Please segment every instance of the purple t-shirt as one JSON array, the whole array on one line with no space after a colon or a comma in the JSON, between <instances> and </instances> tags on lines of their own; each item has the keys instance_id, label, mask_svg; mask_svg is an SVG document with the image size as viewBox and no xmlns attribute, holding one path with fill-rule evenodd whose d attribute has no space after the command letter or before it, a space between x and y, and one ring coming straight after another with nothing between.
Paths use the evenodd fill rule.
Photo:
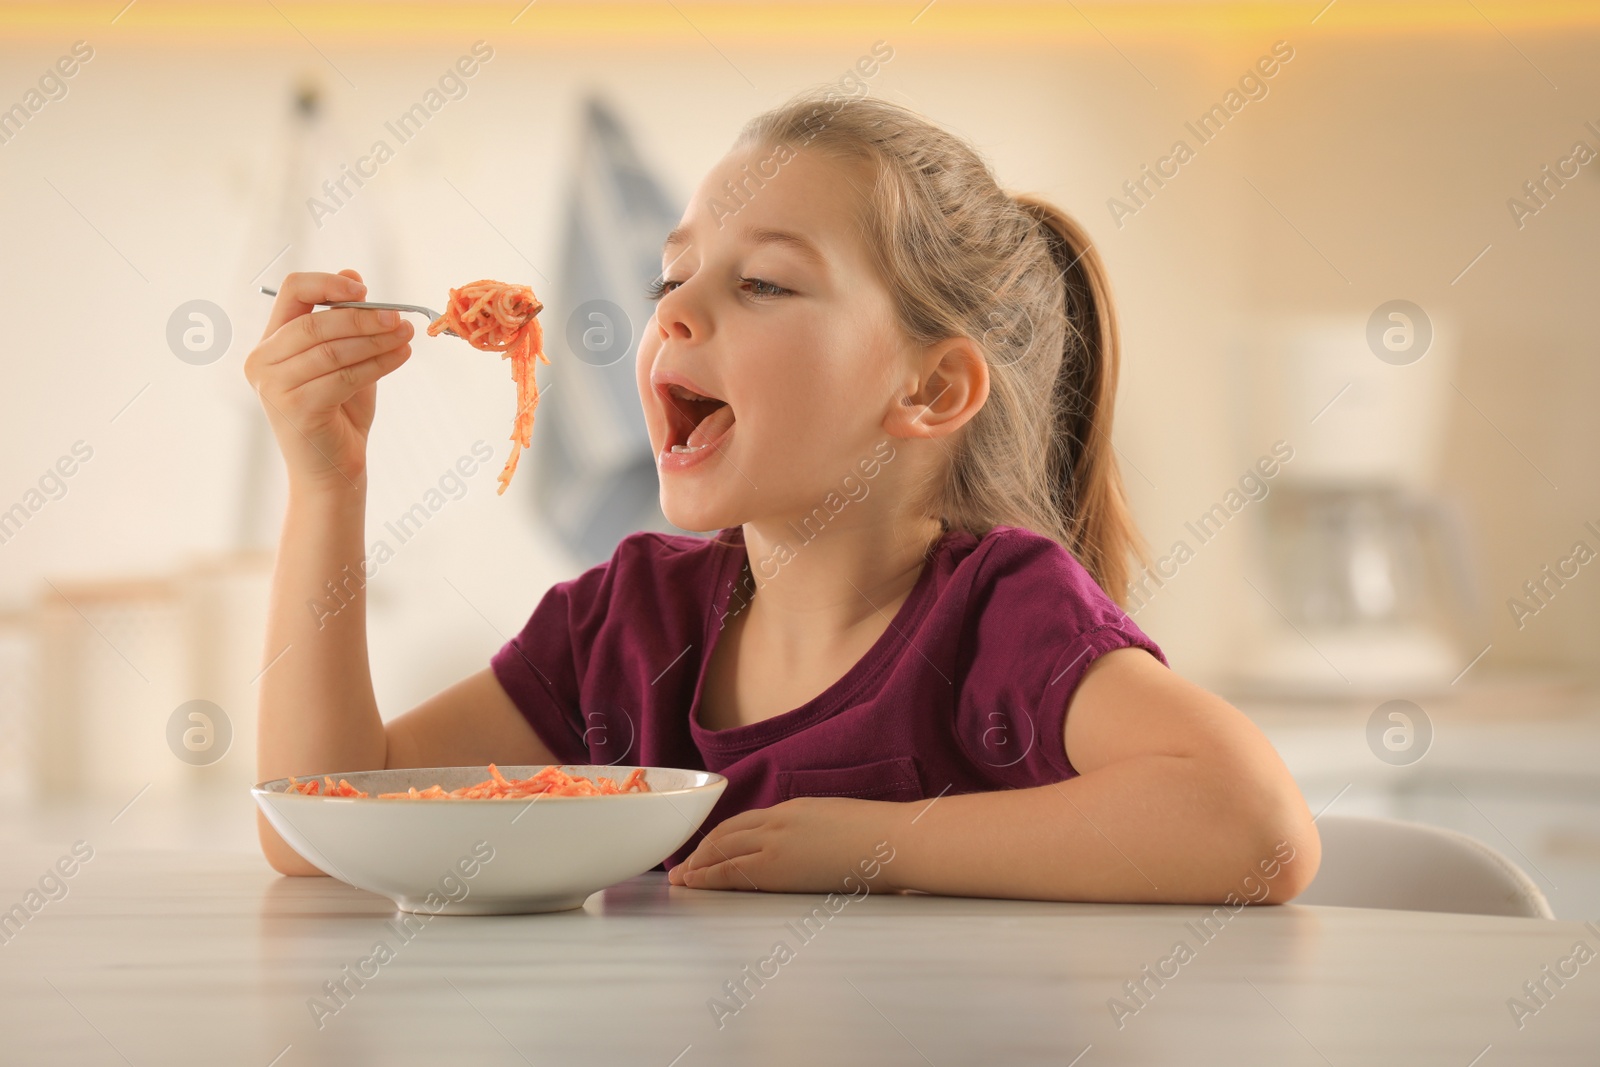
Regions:
<instances>
[{"instance_id":1,"label":"purple t-shirt","mask_svg":"<svg viewBox=\"0 0 1600 1067\"><path fill-rule=\"evenodd\" d=\"M910 593L876 643L841 678L801 706L755 723L719 730L706 729L697 719L707 662L727 618L744 607L752 590L741 526L724 529L713 538L643 532L622 539L611 559L549 589L522 630L490 659L495 676L558 761L565 763L664 766L714 771L728 778L728 787L699 831L668 863L681 861L705 833L732 815L804 795L911 801L943 795L1050 784L1076 775L1061 742L1068 701L1087 667L1099 655L1122 647L1142 647L1166 663L1159 649L1056 541L1019 527L997 526L981 538L955 529L942 534Z\"/></svg>"}]
</instances>

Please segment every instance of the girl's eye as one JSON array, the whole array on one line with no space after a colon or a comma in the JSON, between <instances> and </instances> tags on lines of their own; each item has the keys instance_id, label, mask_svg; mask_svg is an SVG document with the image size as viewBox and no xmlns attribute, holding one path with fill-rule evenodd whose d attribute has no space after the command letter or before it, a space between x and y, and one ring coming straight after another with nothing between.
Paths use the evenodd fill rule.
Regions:
<instances>
[{"instance_id":1,"label":"girl's eye","mask_svg":"<svg viewBox=\"0 0 1600 1067\"><path fill-rule=\"evenodd\" d=\"M646 297L653 301L659 301L665 293L672 291L668 286L676 286L682 283L675 281L670 282L658 278L647 285Z\"/></svg>"},{"instance_id":2,"label":"girl's eye","mask_svg":"<svg viewBox=\"0 0 1600 1067\"><path fill-rule=\"evenodd\" d=\"M764 280L753 278L743 278L740 280L750 285L752 290L751 295L760 298L767 298L786 294L791 291Z\"/></svg>"},{"instance_id":3,"label":"girl's eye","mask_svg":"<svg viewBox=\"0 0 1600 1067\"><path fill-rule=\"evenodd\" d=\"M792 291L785 288L758 278L740 278L741 282L749 286L751 290L750 296L762 299L775 297L788 294ZM646 297L653 301L657 301L683 283L679 281L670 281L658 278L646 287Z\"/></svg>"}]
</instances>

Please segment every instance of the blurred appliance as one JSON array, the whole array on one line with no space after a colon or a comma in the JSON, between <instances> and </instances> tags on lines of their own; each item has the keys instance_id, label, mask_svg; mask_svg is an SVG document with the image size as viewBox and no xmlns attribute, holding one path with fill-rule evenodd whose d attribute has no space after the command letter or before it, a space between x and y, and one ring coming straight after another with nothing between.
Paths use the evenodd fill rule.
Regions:
<instances>
[{"instance_id":1,"label":"blurred appliance","mask_svg":"<svg viewBox=\"0 0 1600 1067\"><path fill-rule=\"evenodd\" d=\"M1246 688L1307 697L1427 692L1448 686L1469 663L1461 647L1461 623L1475 614L1475 594L1467 561L1466 530L1458 511L1434 491L1453 353L1450 342L1415 304L1395 312L1386 305L1373 315L1288 319L1270 336L1261 376L1260 418L1295 449L1261 511L1262 544L1254 583L1263 600L1260 630L1249 640L1239 674ZM1387 328L1416 347L1398 356L1382 345Z\"/></svg>"}]
</instances>

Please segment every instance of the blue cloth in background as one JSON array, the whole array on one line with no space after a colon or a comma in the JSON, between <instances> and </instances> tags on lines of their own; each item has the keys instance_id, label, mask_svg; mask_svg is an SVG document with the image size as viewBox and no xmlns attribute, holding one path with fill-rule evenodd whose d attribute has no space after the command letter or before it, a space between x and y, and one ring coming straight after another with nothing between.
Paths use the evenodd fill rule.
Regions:
<instances>
[{"instance_id":1,"label":"blue cloth in background","mask_svg":"<svg viewBox=\"0 0 1600 1067\"><path fill-rule=\"evenodd\" d=\"M558 293L545 314L546 347L553 361L541 386L550 396L540 402L532 449L536 475L526 492L538 517L584 567L609 558L624 535L643 529L678 532L659 511L657 472L635 383L634 359L641 333L654 310L645 289L660 274L662 241L679 219L679 210L643 161L615 112L598 97L586 99L569 191Z\"/></svg>"}]
</instances>

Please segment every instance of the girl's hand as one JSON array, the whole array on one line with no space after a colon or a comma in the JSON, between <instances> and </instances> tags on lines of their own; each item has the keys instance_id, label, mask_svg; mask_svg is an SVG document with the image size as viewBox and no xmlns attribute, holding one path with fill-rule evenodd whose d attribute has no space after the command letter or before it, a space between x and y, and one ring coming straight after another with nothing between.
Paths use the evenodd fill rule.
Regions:
<instances>
[{"instance_id":1,"label":"girl's hand","mask_svg":"<svg viewBox=\"0 0 1600 1067\"><path fill-rule=\"evenodd\" d=\"M702 889L860 893L863 885L881 891L897 888L890 874L894 851L892 838L910 823L909 804L830 797L804 797L786 801L769 808L749 810L725 820L708 833L691 855L667 873L670 884Z\"/></svg>"},{"instance_id":2,"label":"girl's hand","mask_svg":"<svg viewBox=\"0 0 1600 1067\"><path fill-rule=\"evenodd\" d=\"M287 466L291 484L356 484L364 472L367 435L373 421L377 380L408 360L414 328L395 312L357 309L312 310L317 303L363 300L367 290L354 270L337 273L292 273L284 279L261 341L245 360L245 376L260 397Z\"/></svg>"}]
</instances>

